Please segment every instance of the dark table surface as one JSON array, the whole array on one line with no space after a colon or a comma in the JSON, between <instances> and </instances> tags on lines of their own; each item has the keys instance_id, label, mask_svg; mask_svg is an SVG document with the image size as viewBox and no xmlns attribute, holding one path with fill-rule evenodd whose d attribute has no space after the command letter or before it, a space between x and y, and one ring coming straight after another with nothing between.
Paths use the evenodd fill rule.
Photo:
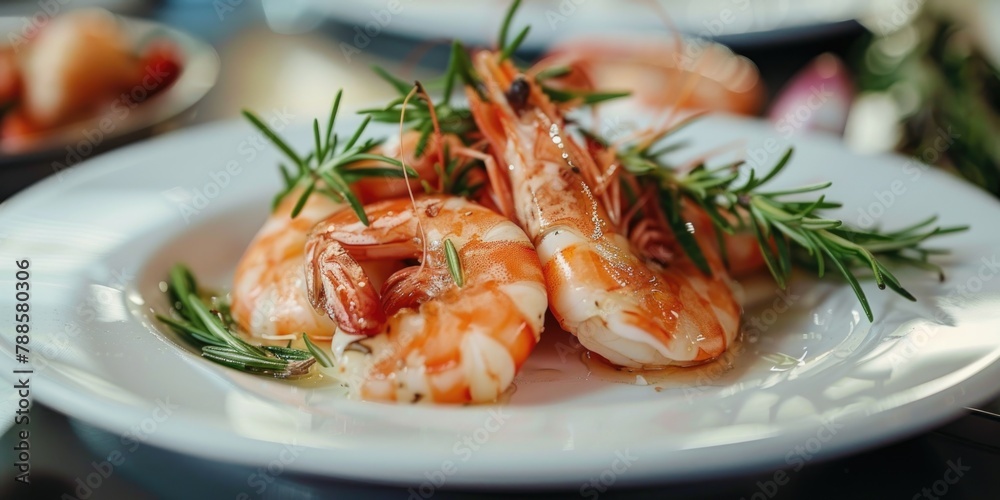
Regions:
<instances>
[{"instance_id":1,"label":"dark table surface","mask_svg":"<svg viewBox=\"0 0 1000 500\"><path fill-rule=\"evenodd\" d=\"M840 498L919 499L1000 498L1000 414L1000 402L980 405L994 412L969 410L946 425L889 445L832 460L811 462L798 471L792 467L686 484L647 485L640 488L612 488L600 493L599 498L724 498L764 500L774 498ZM413 498L412 490L282 473L264 484L251 481L255 468L211 462L142 445L111 471L101 463L119 439L38 404L32 410L31 484L29 488L15 482L13 467L0 469L0 498L77 498L91 500L129 498L278 498L282 499L333 498ZM735 47L757 63L772 93L809 60L827 50L846 56L857 39L861 28L848 26L827 37L778 46ZM227 23L224 31L211 22L211 2L168 2L145 13L151 17L183 27L215 43L222 43L229 31L239 29L239 23ZM52 171L39 166L0 171L0 202ZM413 41L385 36L369 50L381 51L389 56L413 45ZM437 492L436 498L465 497L504 497L513 493L444 491ZM10 429L0 439L6 464L12 464L16 437ZM536 493L547 498L580 498L579 490ZM320 28L335 38L348 31L343 26L329 25ZM243 22L256 22L257 8L243 9ZM440 63L442 58L429 55L428 64ZM85 483L89 480L100 485L94 489Z\"/></svg>"}]
</instances>

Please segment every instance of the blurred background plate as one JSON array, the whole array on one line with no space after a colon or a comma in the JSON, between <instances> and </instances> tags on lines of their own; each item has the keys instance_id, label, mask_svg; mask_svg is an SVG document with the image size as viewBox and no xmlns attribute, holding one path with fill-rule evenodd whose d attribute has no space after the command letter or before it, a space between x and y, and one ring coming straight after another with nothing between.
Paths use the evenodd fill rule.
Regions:
<instances>
[{"instance_id":1,"label":"blurred background plate","mask_svg":"<svg viewBox=\"0 0 1000 500\"><path fill-rule=\"evenodd\" d=\"M62 10L63 4L70 5L66 0L54 2L55 5L43 6L41 2L32 2L4 0L0 4L0 17L17 16L31 16L44 13L50 15L56 13L46 11ZM71 3L73 8L93 7L106 9L119 13L124 13L142 10L145 4L144 0L75 0Z\"/></svg>"},{"instance_id":2,"label":"blurred background plate","mask_svg":"<svg viewBox=\"0 0 1000 500\"><path fill-rule=\"evenodd\" d=\"M535 25L524 47L538 49L568 37L643 32L664 32L669 26L660 13L669 12L671 22L684 34L724 40L729 44L758 45L789 39L814 38L840 29L869 12L872 6L887 1L845 0L834 2L823 0L545 0L526 0L518 16L548 21ZM434 39L460 39L470 44L487 45L494 43L499 23L508 5L506 1L474 2L459 0L436 0L419 2L420 8L413 8L411 1L401 0L392 13L390 3L382 0L363 0L348 2L329 2L322 0L264 0L265 10L280 11L284 18L321 16L357 26L360 34L372 23L368 35L378 30L412 37Z\"/></svg>"},{"instance_id":3,"label":"blurred background plate","mask_svg":"<svg viewBox=\"0 0 1000 500\"><path fill-rule=\"evenodd\" d=\"M180 53L182 69L179 77L170 87L138 106L115 124L114 130L97 142L115 142L124 137L148 135L151 128L178 116L202 99L216 82L220 68L219 56L211 46L179 30L154 22L121 17L121 21L130 40L140 42L154 38L164 39L174 43ZM60 160L64 163L78 162L83 159L67 158L73 146L82 141L93 141L84 134L97 128L102 115L53 129L45 133L45 137L13 152L0 148L0 168L10 165L38 164ZM17 33L26 19L22 17L0 18L0 33ZM92 149L101 149L101 144L94 144Z\"/></svg>"}]
</instances>

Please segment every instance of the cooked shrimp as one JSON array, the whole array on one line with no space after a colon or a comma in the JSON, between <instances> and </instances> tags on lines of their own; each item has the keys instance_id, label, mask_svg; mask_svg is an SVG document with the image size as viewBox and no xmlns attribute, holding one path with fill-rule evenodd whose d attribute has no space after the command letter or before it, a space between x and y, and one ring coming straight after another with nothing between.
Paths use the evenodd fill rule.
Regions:
<instances>
[{"instance_id":1,"label":"cooked shrimp","mask_svg":"<svg viewBox=\"0 0 1000 500\"><path fill-rule=\"evenodd\" d=\"M337 326L328 316L312 308L306 295L303 270L304 262L304 246L310 230L318 223L346 206L323 196L311 196L301 212L294 220L290 216L300 191L289 194L272 214L245 252L237 268L231 295L233 318L252 335L273 338L293 338L304 332L314 339L330 339ZM407 196L407 184L403 179L384 177L366 177L357 182L351 187L361 200L368 202ZM434 181L437 175L434 170L431 150L418 159L412 154L420 134L414 132L403 135L403 149L397 145L384 148L388 156L398 156L401 148L407 155L403 160L420 175L417 179L410 179L411 189L420 189L419 180ZM379 265L366 264L370 272L382 278L400 266L383 263ZM373 160L359 163L357 167L385 166Z\"/></svg>"},{"instance_id":2,"label":"cooked shrimp","mask_svg":"<svg viewBox=\"0 0 1000 500\"><path fill-rule=\"evenodd\" d=\"M749 275L762 270L766 268L766 263L755 236L747 230L733 234L724 233L722 237L725 248L727 269L730 275L737 278ZM684 204L683 213L686 220L692 224L695 229L695 236L702 248L711 248L718 252L719 248L714 225L706 212L701 208L691 204Z\"/></svg>"},{"instance_id":3,"label":"cooked shrimp","mask_svg":"<svg viewBox=\"0 0 1000 500\"><path fill-rule=\"evenodd\" d=\"M527 236L510 220L468 200L449 196L429 196L424 198L389 200L369 205L364 208L371 225L366 228L351 211L339 212L316 226L306 245L307 288L313 305L335 319L339 327L332 342L339 367L355 395L363 399L410 402L418 400L452 403L493 401L509 387L515 374L539 340L546 308L546 291L538 258ZM421 263L392 274L379 293L358 262L386 260L415 259ZM456 247L461 269L461 284L451 275L445 248L448 241Z\"/></svg>"},{"instance_id":4,"label":"cooked shrimp","mask_svg":"<svg viewBox=\"0 0 1000 500\"><path fill-rule=\"evenodd\" d=\"M109 12L90 8L55 17L33 40L23 68L25 109L34 123L43 128L64 124L108 102L135 81L137 62L129 47L129 38L117 18Z\"/></svg>"},{"instance_id":5,"label":"cooked shrimp","mask_svg":"<svg viewBox=\"0 0 1000 500\"><path fill-rule=\"evenodd\" d=\"M616 231L600 198L607 193L596 193L584 180L581 171L596 169L593 158L568 135L563 135L564 122L555 107L530 79L523 79L509 62L498 63L496 54L484 52L474 58L475 69L485 83L486 101L473 88L467 90L473 115L482 133L488 138L499 163L507 167L518 220L534 243L543 267L551 311L564 329L577 336L583 345L617 365L644 369L676 364L695 364L720 356L730 344L738 331L739 311L718 258L711 259L715 272L711 278L699 272L682 252L663 242L674 257L667 267L636 254L627 238ZM508 98L523 105L512 106Z\"/></svg>"},{"instance_id":6,"label":"cooked shrimp","mask_svg":"<svg viewBox=\"0 0 1000 500\"><path fill-rule=\"evenodd\" d=\"M415 171L418 175L409 179L409 189L418 192L422 191L421 181L432 184L437 183L438 175L434 165L438 163L441 153L437 150L437 141L429 141L422 155L416 156L418 142L421 134L416 131L407 131L401 136L401 140L395 144L383 145L378 152L392 158L398 158ZM354 190L362 201L366 203L387 199L407 197L408 193L407 182L403 179L387 177L368 177L359 180L353 185ZM454 150L462 146L461 140L453 135L443 135L443 142ZM364 168L378 165L377 161L358 162L355 168Z\"/></svg>"},{"instance_id":7,"label":"cooked shrimp","mask_svg":"<svg viewBox=\"0 0 1000 500\"><path fill-rule=\"evenodd\" d=\"M270 216L246 250L236 269L231 295L231 310L234 320L253 336L291 338L305 331L312 338L329 338L337 326L330 318L312 307L306 294L304 270L304 248L309 231L320 221L343 208L343 204L335 202L324 196L311 196L298 216L293 219L290 215L298 198L297 193L290 193Z\"/></svg>"},{"instance_id":8,"label":"cooked shrimp","mask_svg":"<svg viewBox=\"0 0 1000 500\"><path fill-rule=\"evenodd\" d=\"M611 40L590 38L562 44L553 48L540 64L548 67L565 66L572 68L572 72L555 85L566 83L573 87L630 90L634 100L645 109L668 109L674 107L699 110L709 110L752 115L760 110L764 102L765 92L756 66L747 58L736 55L729 49L717 43L677 40L673 42L656 39ZM697 82L696 86L686 89L692 82Z\"/></svg>"},{"instance_id":9,"label":"cooked shrimp","mask_svg":"<svg viewBox=\"0 0 1000 500\"><path fill-rule=\"evenodd\" d=\"M0 46L0 105L6 106L19 98L22 86L18 59L16 51L11 47Z\"/></svg>"}]
</instances>

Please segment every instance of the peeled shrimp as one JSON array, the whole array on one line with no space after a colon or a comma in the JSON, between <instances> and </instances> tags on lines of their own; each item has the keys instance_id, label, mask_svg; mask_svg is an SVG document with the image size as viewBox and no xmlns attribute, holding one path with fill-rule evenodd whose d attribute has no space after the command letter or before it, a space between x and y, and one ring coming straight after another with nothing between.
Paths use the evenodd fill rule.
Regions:
<instances>
[{"instance_id":1,"label":"peeled shrimp","mask_svg":"<svg viewBox=\"0 0 1000 500\"><path fill-rule=\"evenodd\" d=\"M54 18L33 40L23 68L25 108L32 121L42 128L52 127L72 120L106 102L133 83L140 70L137 59L132 53L128 36L115 16L104 10L94 9L78 11Z\"/></svg>"},{"instance_id":2,"label":"peeled shrimp","mask_svg":"<svg viewBox=\"0 0 1000 500\"><path fill-rule=\"evenodd\" d=\"M19 63L16 51L11 47L0 46L0 104L5 106L19 98L21 87Z\"/></svg>"},{"instance_id":3,"label":"peeled shrimp","mask_svg":"<svg viewBox=\"0 0 1000 500\"><path fill-rule=\"evenodd\" d=\"M305 291L304 262L304 246L310 230L318 223L347 206L320 195L311 196L295 220L290 217L301 190L286 195L280 206L274 211L245 252L238 266L231 295L233 316L237 323L253 335L274 338L293 338L304 332L314 339L330 339L337 325L327 316L311 307ZM437 178L432 162L436 154L433 142L419 159L414 154L419 133L409 132L402 137L401 144L387 146L382 153L395 157L405 152L404 161L419 174L420 181L434 182ZM379 176L360 179L351 187L362 201L369 202L406 196L408 192L406 180ZM400 266L386 262L381 264L365 263L367 270L378 278L383 278ZM358 167L385 166L374 161L359 164ZM410 189L420 189L418 179L410 179ZM453 136L448 136L445 141L454 142L459 140Z\"/></svg>"},{"instance_id":4,"label":"peeled shrimp","mask_svg":"<svg viewBox=\"0 0 1000 500\"><path fill-rule=\"evenodd\" d=\"M766 263L755 236L747 230L733 234L723 233L722 238L725 246L727 270L730 275L737 278L753 274L766 268ZM706 212L699 207L686 203L683 209L683 214L686 220L692 224L695 229L695 236L702 248L711 248L718 253L719 249L714 225Z\"/></svg>"},{"instance_id":5,"label":"peeled shrimp","mask_svg":"<svg viewBox=\"0 0 1000 500\"><path fill-rule=\"evenodd\" d=\"M579 173L594 159L568 135L563 135L563 120L551 102L531 80L520 78L517 69L509 62L499 62L495 53L481 52L474 59L475 70L484 81L487 100L481 99L474 89L467 89L473 116L490 143L498 164L506 166L518 220L534 243L543 267L551 309L562 327L579 338L582 345L617 365L645 369L704 362L723 354L738 332L739 310L718 257L708 247L714 277L704 276L673 242L662 242L675 258L665 267L635 252L627 238L617 233L598 197Z\"/></svg>"},{"instance_id":6,"label":"peeled shrimp","mask_svg":"<svg viewBox=\"0 0 1000 500\"><path fill-rule=\"evenodd\" d=\"M575 70L566 79L567 83L588 88L630 90L632 99L645 109L669 109L673 107L697 110L708 110L751 115L759 111L764 103L765 91L756 66L747 58L736 55L725 46L715 43L690 40L670 42L653 39L614 40L589 38L559 45L552 49L543 60L545 66L568 66Z\"/></svg>"},{"instance_id":7,"label":"peeled shrimp","mask_svg":"<svg viewBox=\"0 0 1000 500\"><path fill-rule=\"evenodd\" d=\"M338 366L355 395L363 399L410 402L419 400L449 403L493 401L509 387L515 374L539 340L546 308L546 292L539 260L526 235L510 220L468 200L447 196L430 196L421 198L382 201L365 207L371 226L365 227L351 211L339 212L316 226L306 245L307 288L313 305L335 319L339 326L332 342ZM392 274L379 293L358 262L386 260L415 259L421 262ZM461 270L461 286L450 273L445 248L447 240L457 249Z\"/></svg>"},{"instance_id":8,"label":"peeled shrimp","mask_svg":"<svg viewBox=\"0 0 1000 500\"><path fill-rule=\"evenodd\" d=\"M236 269L231 295L231 312L235 321L253 336L291 338L303 332L314 338L330 338L336 326L330 318L312 307L306 293L303 265L304 248L309 231L319 222L343 208L345 204L337 203L324 196L312 195L294 220L290 215L299 196L294 192L287 196L267 220L245 252Z\"/></svg>"},{"instance_id":9,"label":"peeled shrimp","mask_svg":"<svg viewBox=\"0 0 1000 500\"><path fill-rule=\"evenodd\" d=\"M421 181L429 183L437 182L438 174L435 170L435 164L440 162L439 158L441 154L438 150L436 141L429 141L420 157L416 155L418 142L421 134L416 131L407 131L401 136L401 140L397 143L383 146L380 152L389 157L398 159L415 171L418 175L409 179L409 190L406 182L402 179L390 177L369 177L361 179L354 183L353 188L361 200L365 203L394 198L406 197L410 190L418 192L422 191ZM462 146L461 140L457 136L451 135L443 135L443 142L454 151ZM373 166L379 162L373 160L366 162L360 162L356 166L361 168Z\"/></svg>"}]
</instances>

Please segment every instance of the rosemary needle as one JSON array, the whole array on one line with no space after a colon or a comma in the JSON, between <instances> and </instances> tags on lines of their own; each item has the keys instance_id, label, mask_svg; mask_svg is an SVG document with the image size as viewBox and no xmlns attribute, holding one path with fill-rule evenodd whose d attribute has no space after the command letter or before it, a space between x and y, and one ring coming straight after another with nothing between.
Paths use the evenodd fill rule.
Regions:
<instances>
[{"instance_id":1,"label":"rosemary needle","mask_svg":"<svg viewBox=\"0 0 1000 500\"><path fill-rule=\"evenodd\" d=\"M303 332L303 340L308 350L319 364L324 367L332 367L333 363L329 358L325 352L324 352L310 340L307 334Z\"/></svg>"},{"instance_id":2,"label":"rosemary needle","mask_svg":"<svg viewBox=\"0 0 1000 500\"><path fill-rule=\"evenodd\" d=\"M444 244L445 254L449 271L455 282L460 287L464 286L464 277L460 259L456 248L450 239L445 239Z\"/></svg>"}]
</instances>

